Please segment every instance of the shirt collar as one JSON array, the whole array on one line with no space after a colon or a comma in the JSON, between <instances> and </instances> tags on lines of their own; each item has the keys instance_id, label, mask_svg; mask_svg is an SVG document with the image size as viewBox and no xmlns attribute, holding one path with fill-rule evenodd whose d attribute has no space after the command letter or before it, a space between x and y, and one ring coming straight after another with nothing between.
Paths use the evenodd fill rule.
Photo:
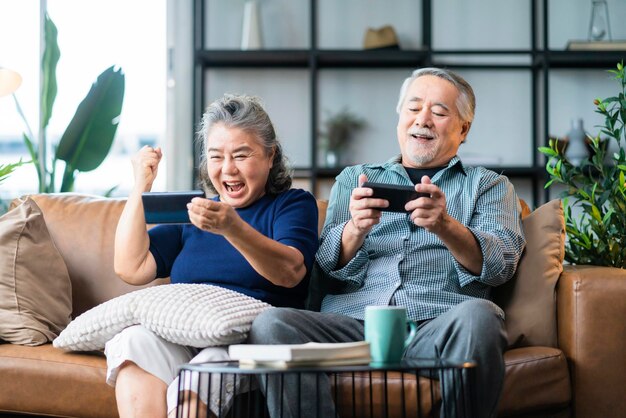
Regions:
<instances>
[{"instance_id":1,"label":"shirt collar","mask_svg":"<svg viewBox=\"0 0 626 418\"><path fill-rule=\"evenodd\" d=\"M381 165L380 167L393 171L408 179L408 175L405 170L401 163L401 154L393 157ZM449 170L456 169L460 170L460 172L467 176L467 172L460 158L456 155L451 159L446 167L440 171L433 177L433 182L437 179L445 172Z\"/></svg>"}]
</instances>

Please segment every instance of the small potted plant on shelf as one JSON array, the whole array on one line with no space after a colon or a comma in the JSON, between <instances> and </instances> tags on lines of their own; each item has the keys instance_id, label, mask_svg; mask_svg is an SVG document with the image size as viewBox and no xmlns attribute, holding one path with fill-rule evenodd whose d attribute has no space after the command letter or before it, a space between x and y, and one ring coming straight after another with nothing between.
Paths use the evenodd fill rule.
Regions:
<instances>
[{"instance_id":1,"label":"small potted plant on shelf","mask_svg":"<svg viewBox=\"0 0 626 418\"><path fill-rule=\"evenodd\" d=\"M321 144L322 148L325 152L325 162L328 167L335 167L341 164L342 155L346 150L349 143L356 133L363 129L366 125L366 121L350 112L347 108L343 109L327 118L324 123L324 129L320 132Z\"/></svg>"},{"instance_id":2,"label":"small potted plant on shelf","mask_svg":"<svg viewBox=\"0 0 626 418\"><path fill-rule=\"evenodd\" d=\"M604 116L604 125L600 125L600 134L588 137L593 153L578 165L573 165L558 146L556 140L551 139L548 147L540 147L539 151L549 157L545 168L551 177L545 187L547 188L555 184L565 184L564 198L565 216L567 236L565 259L572 264L590 264L626 268L626 168L626 75L622 61L615 70L608 70L614 75L620 86L618 93L612 97L594 100L596 112ZM613 142L614 147L608 146L603 141ZM609 149L613 149L612 155L606 155Z\"/></svg>"}]
</instances>

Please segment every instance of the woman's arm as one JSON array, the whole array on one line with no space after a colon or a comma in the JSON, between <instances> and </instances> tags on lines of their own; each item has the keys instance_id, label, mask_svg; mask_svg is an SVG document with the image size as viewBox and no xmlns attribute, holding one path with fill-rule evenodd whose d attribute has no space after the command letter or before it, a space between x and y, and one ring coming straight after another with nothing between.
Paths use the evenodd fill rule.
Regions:
<instances>
[{"instance_id":1,"label":"woman's arm","mask_svg":"<svg viewBox=\"0 0 626 418\"><path fill-rule=\"evenodd\" d=\"M141 196L143 192L150 191L158 170L158 165L162 157L162 153L159 147L155 149L147 146L142 148L132 160L135 179L135 183L124 208L118 223L115 237L114 266L115 271L125 282L135 285L145 284L155 279L157 267L154 258L149 250L150 240L147 232L143 207Z\"/></svg>"},{"instance_id":2,"label":"woman's arm","mask_svg":"<svg viewBox=\"0 0 626 418\"><path fill-rule=\"evenodd\" d=\"M240 218L235 209L228 205L208 199L195 198L188 205L190 220L196 227L209 232L222 235L230 244L234 246L258 273L269 281L276 285L290 288L298 285L305 276L307 271L304 257L299 249L281 243L260 233L246 222Z\"/></svg>"}]
</instances>

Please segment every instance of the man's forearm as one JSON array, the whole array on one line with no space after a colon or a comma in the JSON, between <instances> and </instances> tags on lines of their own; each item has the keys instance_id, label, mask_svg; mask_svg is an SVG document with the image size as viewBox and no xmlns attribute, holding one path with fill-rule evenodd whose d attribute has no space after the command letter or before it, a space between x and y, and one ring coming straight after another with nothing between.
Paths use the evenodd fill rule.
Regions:
<instances>
[{"instance_id":1,"label":"man's forearm","mask_svg":"<svg viewBox=\"0 0 626 418\"><path fill-rule=\"evenodd\" d=\"M340 253L336 269L341 268L348 264L354 257L363 244L366 234L364 234L356 228L352 220L350 220L345 225L342 234Z\"/></svg>"},{"instance_id":2,"label":"man's forearm","mask_svg":"<svg viewBox=\"0 0 626 418\"><path fill-rule=\"evenodd\" d=\"M478 241L472 232L465 226L453 218L448 216L446 221L446 225L441 232L437 234L444 243L455 259L466 269L473 274L477 276L481 275L483 262L483 255Z\"/></svg>"}]
</instances>

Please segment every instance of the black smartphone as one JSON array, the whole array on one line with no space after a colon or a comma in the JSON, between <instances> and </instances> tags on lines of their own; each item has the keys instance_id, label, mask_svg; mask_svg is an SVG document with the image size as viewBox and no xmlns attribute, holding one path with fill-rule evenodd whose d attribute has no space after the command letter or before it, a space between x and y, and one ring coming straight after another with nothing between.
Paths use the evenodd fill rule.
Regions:
<instances>
[{"instance_id":1,"label":"black smartphone","mask_svg":"<svg viewBox=\"0 0 626 418\"><path fill-rule=\"evenodd\" d=\"M430 197L429 193L420 193L416 191L413 186L405 186L370 182L366 182L361 186L364 187L371 188L374 192L372 197L384 199L389 202L389 206L386 208L382 208L383 211L402 212L406 213L405 207L406 203L419 197Z\"/></svg>"},{"instance_id":2,"label":"black smartphone","mask_svg":"<svg viewBox=\"0 0 626 418\"><path fill-rule=\"evenodd\" d=\"M142 199L146 223L151 224L182 223L190 223L188 212L186 205L195 197L205 197L204 191L199 190L191 191L167 192L146 192L142 193Z\"/></svg>"}]
</instances>

